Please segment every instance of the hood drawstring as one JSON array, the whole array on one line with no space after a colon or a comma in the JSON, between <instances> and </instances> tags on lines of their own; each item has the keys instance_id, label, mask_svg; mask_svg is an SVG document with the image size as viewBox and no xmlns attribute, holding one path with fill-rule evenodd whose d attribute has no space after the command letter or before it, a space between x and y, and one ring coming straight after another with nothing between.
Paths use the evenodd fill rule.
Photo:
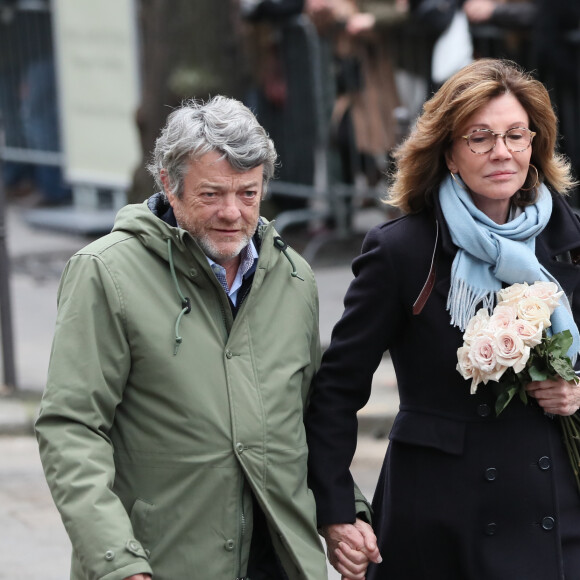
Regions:
<instances>
[{"instance_id":1,"label":"hood drawstring","mask_svg":"<svg viewBox=\"0 0 580 580\"><path fill-rule=\"evenodd\" d=\"M168 254L168 258L172 279L178 294L181 300L182 309L177 318L175 324L175 335L174 356L176 356L183 339L179 334L179 329L182 318L191 311L191 302L189 297L184 296L179 285L174 264L172 250L172 241L170 237L167 240ZM287 251L288 246L281 237L277 236L273 238L274 244L284 255L292 267L291 276L304 282L304 280L297 272L295 264L289 255Z\"/></svg>"},{"instance_id":2,"label":"hood drawstring","mask_svg":"<svg viewBox=\"0 0 580 580\"><path fill-rule=\"evenodd\" d=\"M287 251L288 246L286 242L279 236L275 236L273 239L275 245L284 255L289 262L292 268L291 276L300 280L305 281L302 277L298 275L295 264L289 255Z\"/></svg>"},{"instance_id":3,"label":"hood drawstring","mask_svg":"<svg viewBox=\"0 0 580 580\"><path fill-rule=\"evenodd\" d=\"M182 317L191 311L191 305L190 298L183 295L178 282L175 270L172 253L172 242L171 238L167 238L169 264L172 278L178 294L181 300L182 309L176 320L175 327L175 335L174 356L178 354L179 347L182 342L182 338L179 334L179 328Z\"/></svg>"}]
</instances>

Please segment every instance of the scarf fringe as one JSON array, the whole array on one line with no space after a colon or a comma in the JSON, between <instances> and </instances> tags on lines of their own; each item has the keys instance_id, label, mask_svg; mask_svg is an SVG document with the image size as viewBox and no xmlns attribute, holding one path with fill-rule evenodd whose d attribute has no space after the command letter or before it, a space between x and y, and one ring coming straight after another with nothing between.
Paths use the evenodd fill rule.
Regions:
<instances>
[{"instance_id":1,"label":"scarf fringe","mask_svg":"<svg viewBox=\"0 0 580 580\"><path fill-rule=\"evenodd\" d=\"M451 325L459 327L463 333L474 314L478 305L482 303L482 307L487 309L490 315L493 310L496 300L496 292L471 286L464 280L455 278L452 283L447 301L447 308L451 317Z\"/></svg>"}]
</instances>

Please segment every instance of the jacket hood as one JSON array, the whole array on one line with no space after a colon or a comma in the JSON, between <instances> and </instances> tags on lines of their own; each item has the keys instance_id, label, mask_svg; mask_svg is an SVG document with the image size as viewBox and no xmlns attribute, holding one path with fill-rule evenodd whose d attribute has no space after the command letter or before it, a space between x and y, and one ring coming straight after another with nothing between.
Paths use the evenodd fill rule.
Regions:
<instances>
[{"instance_id":1,"label":"jacket hood","mask_svg":"<svg viewBox=\"0 0 580 580\"><path fill-rule=\"evenodd\" d=\"M170 204L162 193L156 193L141 204L131 204L124 207L117 214L112 232L120 231L129 233L136 237L142 245L167 262L176 291L176 297L181 303L181 310L175 322L175 355L182 341L179 331L180 323L183 316L189 313L191 309L190 298L183 293L180 284L180 274L187 273L189 277L195 277L197 269L192 267L192 258L196 261L200 271L210 269L205 254L190 234L178 226ZM273 224L260 217L254 240L259 253L264 241L266 249L270 243L284 255L290 266L289 276L304 280L298 273L294 262L288 252L288 245L273 231ZM261 262L267 270L268 265L262 260Z\"/></svg>"},{"instance_id":2,"label":"jacket hood","mask_svg":"<svg viewBox=\"0 0 580 580\"><path fill-rule=\"evenodd\" d=\"M168 261L167 240L171 239L177 246L183 248L185 245L184 236L191 238L188 233L178 227L171 207L163 194L157 193L142 203L138 204L131 204L124 207L118 212L114 224L113 231L122 231L134 235L142 245Z\"/></svg>"}]
</instances>

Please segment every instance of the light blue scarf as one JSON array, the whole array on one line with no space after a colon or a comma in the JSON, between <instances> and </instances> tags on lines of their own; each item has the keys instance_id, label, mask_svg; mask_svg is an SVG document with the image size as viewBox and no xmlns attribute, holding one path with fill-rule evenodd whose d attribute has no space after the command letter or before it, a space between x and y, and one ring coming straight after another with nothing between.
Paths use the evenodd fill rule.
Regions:
<instances>
[{"instance_id":1,"label":"light blue scarf","mask_svg":"<svg viewBox=\"0 0 580 580\"><path fill-rule=\"evenodd\" d=\"M495 303L497 291L501 289L503 282L509 285L526 282L531 284L537 281L551 281L560 286L556 279L540 264L535 255L535 237L546 227L552 211L552 197L544 184L540 185L538 199L534 205L526 206L520 215L505 224L497 224L475 206L470 194L448 176L441 184L439 192L440 204L454 244L459 248L452 265L451 284L447 305L451 318L451 324L457 326L463 331L480 303L491 311ZM563 294L560 306L552 313L551 320L554 334L568 328L571 332L574 340L568 355L574 359L580 348L580 336L567 299Z\"/></svg>"}]
</instances>

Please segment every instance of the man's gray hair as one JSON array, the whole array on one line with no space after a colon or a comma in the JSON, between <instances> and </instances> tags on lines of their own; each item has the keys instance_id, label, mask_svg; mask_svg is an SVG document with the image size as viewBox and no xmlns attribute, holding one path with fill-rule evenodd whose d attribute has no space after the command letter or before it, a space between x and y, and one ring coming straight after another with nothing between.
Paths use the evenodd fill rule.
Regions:
<instances>
[{"instance_id":1,"label":"man's gray hair","mask_svg":"<svg viewBox=\"0 0 580 580\"><path fill-rule=\"evenodd\" d=\"M222 96L217 96L204 103L196 100L189 100L169 115L166 124L156 142L152 161L147 167L160 189L164 191L163 183L161 179L161 171L165 170L169 183L170 192L179 198L183 195L184 177L192 160L196 160L208 153L214 151L220 152L234 169L245 172L263 164L264 194L269 180L273 177L277 158L275 147L265 130L258 122L254 114L238 100Z\"/></svg>"}]
</instances>

